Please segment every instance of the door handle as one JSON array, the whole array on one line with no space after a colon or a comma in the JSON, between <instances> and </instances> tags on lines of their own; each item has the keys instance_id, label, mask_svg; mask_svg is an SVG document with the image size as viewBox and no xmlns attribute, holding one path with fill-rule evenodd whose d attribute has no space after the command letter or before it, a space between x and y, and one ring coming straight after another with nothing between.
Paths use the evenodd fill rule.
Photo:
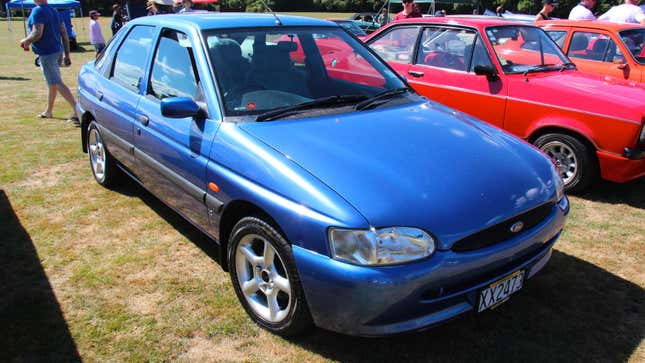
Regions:
<instances>
[{"instance_id":1,"label":"door handle","mask_svg":"<svg viewBox=\"0 0 645 363\"><path fill-rule=\"evenodd\" d=\"M102 92L98 91L97 92L97 97L99 101L103 101L102 100L104 96Z\"/></svg>"},{"instance_id":2,"label":"door handle","mask_svg":"<svg viewBox=\"0 0 645 363\"><path fill-rule=\"evenodd\" d=\"M145 126L147 126L149 123L149 119L148 117L144 115L140 115L139 118L140 123Z\"/></svg>"},{"instance_id":3,"label":"door handle","mask_svg":"<svg viewBox=\"0 0 645 363\"><path fill-rule=\"evenodd\" d=\"M424 72L416 71L408 71L408 75L409 74L414 77L420 77L424 76Z\"/></svg>"}]
</instances>

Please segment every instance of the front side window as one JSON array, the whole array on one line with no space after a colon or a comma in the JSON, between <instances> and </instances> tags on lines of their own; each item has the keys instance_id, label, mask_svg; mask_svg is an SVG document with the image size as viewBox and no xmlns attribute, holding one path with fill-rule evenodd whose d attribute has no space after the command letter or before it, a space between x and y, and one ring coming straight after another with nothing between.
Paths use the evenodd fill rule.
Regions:
<instances>
[{"instance_id":1,"label":"front side window","mask_svg":"<svg viewBox=\"0 0 645 363\"><path fill-rule=\"evenodd\" d=\"M136 26L130 32L121 45L116 55L113 68L111 79L134 92L138 92L141 80L144 74L146 63L146 55L149 54L152 44L155 28L147 26Z\"/></svg>"},{"instance_id":2,"label":"front side window","mask_svg":"<svg viewBox=\"0 0 645 363\"><path fill-rule=\"evenodd\" d=\"M476 35L475 31L468 29L446 28L426 28L423 32L416 63L437 67L462 71L467 71L469 67Z\"/></svg>"},{"instance_id":3,"label":"front side window","mask_svg":"<svg viewBox=\"0 0 645 363\"><path fill-rule=\"evenodd\" d=\"M181 97L198 98L198 82L194 67L194 60L192 47L190 41L185 34L169 29L167 29L162 32L154 60L148 90L148 94L158 99L163 99L167 97Z\"/></svg>"},{"instance_id":4,"label":"front side window","mask_svg":"<svg viewBox=\"0 0 645 363\"><path fill-rule=\"evenodd\" d=\"M585 59L603 62L613 63L615 57L622 57L616 45L610 37L604 34L592 32L574 32L572 36L571 43L567 55L571 58Z\"/></svg>"},{"instance_id":5,"label":"front side window","mask_svg":"<svg viewBox=\"0 0 645 363\"><path fill-rule=\"evenodd\" d=\"M218 84L227 116L256 116L271 111L305 104L313 106L303 106L323 112L341 112L344 106L351 105L388 90L405 88L403 81L358 41L338 27L307 27L299 28L277 27L234 31L216 30L204 32L213 73ZM320 105L322 101L326 102L324 106Z\"/></svg>"},{"instance_id":6,"label":"front side window","mask_svg":"<svg viewBox=\"0 0 645 363\"><path fill-rule=\"evenodd\" d=\"M486 29L486 35L495 52L504 72L508 74L518 73L548 71L560 70L569 66L569 61L554 41L541 29L533 26L510 25L502 26L490 27Z\"/></svg>"},{"instance_id":7,"label":"front side window","mask_svg":"<svg viewBox=\"0 0 645 363\"><path fill-rule=\"evenodd\" d=\"M641 64L645 64L645 29L641 28L633 29L622 31L619 33L622 41L637 62Z\"/></svg>"},{"instance_id":8,"label":"front side window","mask_svg":"<svg viewBox=\"0 0 645 363\"><path fill-rule=\"evenodd\" d=\"M371 48L384 59L389 62L390 61L407 63L412 60L415 45L419 31L419 27L397 27L384 34L374 41L369 44L370 48Z\"/></svg>"}]
</instances>

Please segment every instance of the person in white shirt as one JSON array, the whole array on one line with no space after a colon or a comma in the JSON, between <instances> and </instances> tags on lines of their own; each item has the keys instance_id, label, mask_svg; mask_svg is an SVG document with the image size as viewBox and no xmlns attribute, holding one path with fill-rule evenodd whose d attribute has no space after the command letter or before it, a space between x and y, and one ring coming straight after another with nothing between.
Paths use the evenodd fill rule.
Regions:
<instances>
[{"instance_id":1,"label":"person in white shirt","mask_svg":"<svg viewBox=\"0 0 645 363\"><path fill-rule=\"evenodd\" d=\"M596 18L593 13L592 10L595 4L595 0L582 0L579 4L574 7L571 11L568 18L570 20L595 20Z\"/></svg>"},{"instance_id":2,"label":"person in white shirt","mask_svg":"<svg viewBox=\"0 0 645 363\"><path fill-rule=\"evenodd\" d=\"M181 13L187 13L195 11L192 8L192 1L190 0L183 0L183 8L178 12Z\"/></svg>"},{"instance_id":3,"label":"person in white shirt","mask_svg":"<svg viewBox=\"0 0 645 363\"><path fill-rule=\"evenodd\" d=\"M95 10L91 10L89 13L90 18L89 31L89 38L90 42L94 47L98 55L101 51L105 46L105 40L102 34L101 28L98 20L101 14Z\"/></svg>"},{"instance_id":4,"label":"person in white shirt","mask_svg":"<svg viewBox=\"0 0 645 363\"><path fill-rule=\"evenodd\" d=\"M624 4L612 7L612 8L598 18L598 20L622 23L638 23L645 24L645 13L643 9L637 6L639 0L625 0Z\"/></svg>"}]
</instances>

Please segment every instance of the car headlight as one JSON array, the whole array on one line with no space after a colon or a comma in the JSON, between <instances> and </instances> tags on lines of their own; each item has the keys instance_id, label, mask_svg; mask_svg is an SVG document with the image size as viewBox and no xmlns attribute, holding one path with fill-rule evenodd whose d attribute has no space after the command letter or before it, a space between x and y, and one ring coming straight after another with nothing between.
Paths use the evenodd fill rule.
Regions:
<instances>
[{"instance_id":1,"label":"car headlight","mask_svg":"<svg viewBox=\"0 0 645 363\"><path fill-rule=\"evenodd\" d=\"M360 265L388 265L401 263L419 259L432 255L435 250L435 240L426 232L417 228L405 227L388 227L379 229L359 230L331 228L329 232L330 244L333 258L350 263Z\"/></svg>"},{"instance_id":2,"label":"car headlight","mask_svg":"<svg viewBox=\"0 0 645 363\"><path fill-rule=\"evenodd\" d=\"M552 170L552 171L554 183L555 183L556 194L556 198L558 202L561 201L564 196L564 184L563 180L554 164Z\"/></svg>"}]
</instances>

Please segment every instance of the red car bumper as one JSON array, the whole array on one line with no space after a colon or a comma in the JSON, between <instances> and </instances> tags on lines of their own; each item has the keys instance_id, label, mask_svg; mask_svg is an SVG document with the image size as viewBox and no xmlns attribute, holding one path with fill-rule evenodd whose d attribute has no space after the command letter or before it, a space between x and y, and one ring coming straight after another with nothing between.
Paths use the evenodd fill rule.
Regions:
<instances>
[{"instance_id":1,"label":"red car bumper","mask_svg":"<svg viewBox=\"0 0 645 363\"><path fill-rule=\"evenodd\" d=\"M645 176L645 158L641 158L635 160L614 154L598 151L597 154L599 162L602 178L614 182L626 182Z\"/></svg>"}]
</instances>

